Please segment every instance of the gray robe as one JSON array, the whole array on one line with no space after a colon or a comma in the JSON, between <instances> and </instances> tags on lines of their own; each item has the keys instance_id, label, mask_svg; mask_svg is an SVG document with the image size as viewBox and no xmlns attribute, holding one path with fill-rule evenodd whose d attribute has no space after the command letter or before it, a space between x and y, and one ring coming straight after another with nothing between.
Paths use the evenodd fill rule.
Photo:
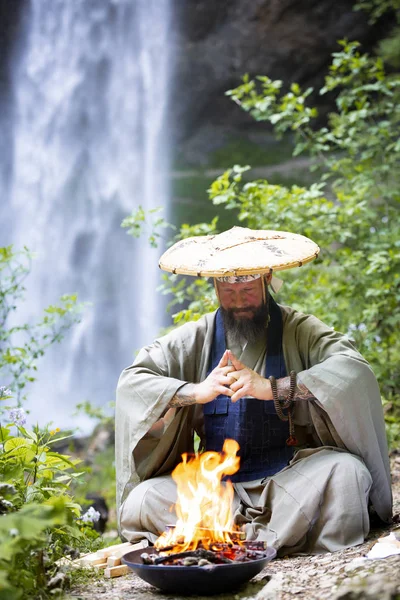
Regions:
<instances>
[{"instance_id":1,"label":"gray robe","mask_svg":"<svg viewBox=\"0 0 400 600\"><path fill-rule=\"evenodd\" d=\"M311 392L317 400L297 402L295 412L296 437L302 440L306 433L316 446L335 446L361 458L365 463L372 477L370 500L380 518L389 523L392 513L392 502L388 453L383 414L378 384L368 364L356 350L345 336L331 329L313 316L303 314L285 306L280 306L283 319L283 349L287 371L296 370L299 379ZM209 313L196 322L185 324L141 350L132 366L122 372L117 388L116 425L117 515L121 504L139 482L168 473L180 462L182 452L193 452L193 435L195 430L202 432L202 407L197 405L176 409L168 409L168 404L179 388L188 382L197 383L205 378L210 356L214 327L215 313ZM241 358L252 369L261 364L259 350Z\"/></svg>"}]
</instances>

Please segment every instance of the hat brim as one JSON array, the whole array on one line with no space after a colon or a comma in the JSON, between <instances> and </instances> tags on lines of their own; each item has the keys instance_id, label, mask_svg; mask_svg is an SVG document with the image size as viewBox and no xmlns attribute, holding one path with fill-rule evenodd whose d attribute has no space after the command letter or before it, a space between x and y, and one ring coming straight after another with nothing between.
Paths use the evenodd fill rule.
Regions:
<instances>
[{"instance_id":1,"label":"hat brim","mask_svg":"<svg viewBox=\"0 0 400 600\"><path fill-rule=\"evenodd\" d=\"M313 241L304 236L283 231L265 230L255 230L239 227L234 227L227 231L216 235L192 237L179 241L166 251L161 257L159 263L159 268L173 273L203 277L217 277L259 274L299 267L313 260L318 256L320 249Z\"/></svg>"}]
</instances>

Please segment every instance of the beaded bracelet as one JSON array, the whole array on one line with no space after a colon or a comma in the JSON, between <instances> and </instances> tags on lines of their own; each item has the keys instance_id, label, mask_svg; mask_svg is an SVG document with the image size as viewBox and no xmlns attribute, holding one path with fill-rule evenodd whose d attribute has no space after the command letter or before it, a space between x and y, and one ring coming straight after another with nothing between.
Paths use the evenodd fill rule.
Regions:
<instances>
[{"instance_id":1,"label":"beaded bracelet","mask_svg":"<svg viewBox=\"0 0 400 600\"><path fill-rule=\"evenodd\" d=\"M289 421L289 437L286 441L287 446L296 446L298 443L297 439L294 434L293 412L294 404L294 396L296 388L296 371L290 371L290 389L287 399L279 400L276 379L274 376L270 376L269 379L271 386L275 410L279 418L283 421ZM287 410L287 415L282 411Z\"/></svg>"}]
</instances>

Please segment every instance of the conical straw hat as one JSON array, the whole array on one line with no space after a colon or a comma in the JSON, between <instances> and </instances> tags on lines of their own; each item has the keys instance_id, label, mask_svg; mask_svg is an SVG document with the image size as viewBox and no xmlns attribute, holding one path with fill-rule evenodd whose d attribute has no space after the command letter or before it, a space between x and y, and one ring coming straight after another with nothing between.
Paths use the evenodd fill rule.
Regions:
<instances>
[{"instance_id":1,"label":"conical straw hat","mask_svg":"<svg viewBox=\"0 0 400 600\"><path fill-rule=\"evenodd\" d=\"M283 231L263 230L255 230L239 227L233 228L217 235L202 236L187 238L176 243L161 256L159 263L159 268L173 273L206 277L238 276L243 275L258 274L287 269L300 266L315 259L321 249L311 240L304 236Z\"/></svg>"}]
</instances>

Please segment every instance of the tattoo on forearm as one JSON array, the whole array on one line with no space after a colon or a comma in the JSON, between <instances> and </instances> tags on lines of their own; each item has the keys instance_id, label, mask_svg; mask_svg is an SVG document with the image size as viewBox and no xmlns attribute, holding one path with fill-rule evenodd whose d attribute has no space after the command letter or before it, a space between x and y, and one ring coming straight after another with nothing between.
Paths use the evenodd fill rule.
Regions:
<instances>
[{"instance_id":1,"label":"tattoo on forearm","mask_svg":"<svg viewBox=\"0 0 400 600\"><path fill-rule=\"evenodd\" d=\"M294 398L294 400L311 400L315 398L308 388L302 383L297 383ZM277 380L277 385L278 397L283 399L287 399L290 389L290 377L286 377Z\"/></svg>"},{"instance_id":2,"label":"tattoo on forearm","mask_svg":"<svg viewBox=\"0 0 400 600\"><path fill-rule=\"evenodd\" d=\"M304 384L300 383L298 383L296 387L295 396L295 400L315 400L314 396L311 392Z\"/></svg>"},{"instance_id":3,"label":"tattoo on forearm","mask_svg":"<svg viewBox=\"0 0 400 600\"><path fill-rule=\"evenodd\" d=\"M182 407L192 405L196 403L194 392L194 384L187 384L178 390L169 403L169 407Z\"/></svg>"}]
</instances>

